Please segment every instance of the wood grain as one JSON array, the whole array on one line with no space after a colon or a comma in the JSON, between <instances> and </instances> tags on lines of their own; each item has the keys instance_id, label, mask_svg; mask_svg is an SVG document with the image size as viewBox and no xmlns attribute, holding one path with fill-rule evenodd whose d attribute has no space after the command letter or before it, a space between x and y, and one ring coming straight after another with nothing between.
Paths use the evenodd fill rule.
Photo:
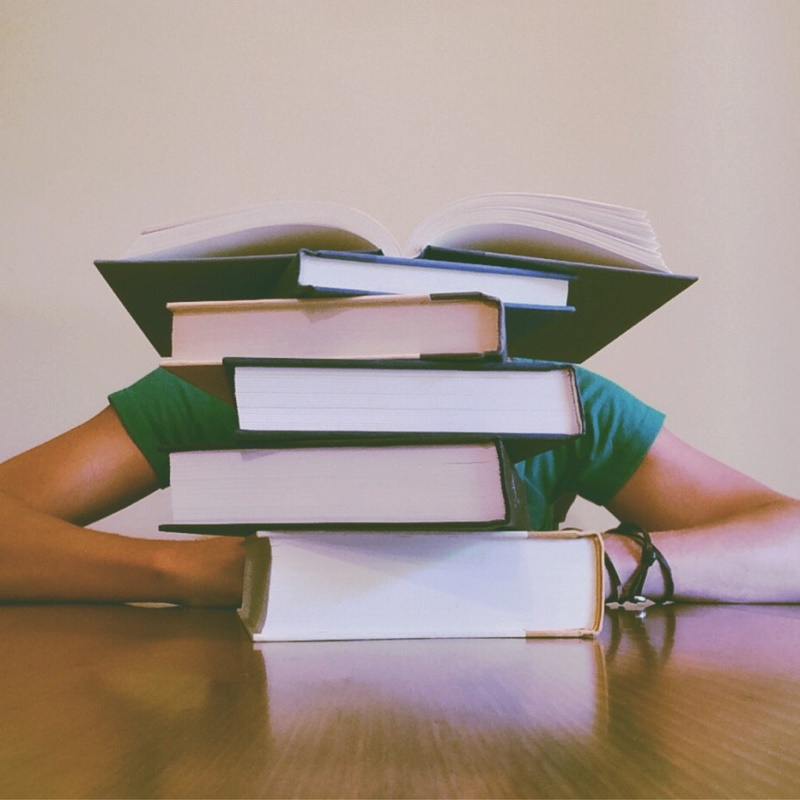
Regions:
<instances>
[{"instance_id":1,"label":"wood grain","mask_svg":"<svg viewBox=\"0 0 800 800\"><path fill-rule=\"evenodd\" d=\"M796 753L800 732L800 614L796 607L689 606L650 610L643 619L632 612L610 612L602 636L596 641L456 640L251 644L233 612L194 609L86 606L9 606L0 608L0 796L7 798L327 797L334 798L800 797L800 769Z\"/></svg>"}]
</instances>

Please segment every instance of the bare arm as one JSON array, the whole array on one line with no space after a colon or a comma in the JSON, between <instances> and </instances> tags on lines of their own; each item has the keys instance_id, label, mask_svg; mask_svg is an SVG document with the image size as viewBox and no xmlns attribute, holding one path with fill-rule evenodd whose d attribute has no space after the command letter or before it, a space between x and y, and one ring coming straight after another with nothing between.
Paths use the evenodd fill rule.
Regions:
<instances>
[{"instance_id":1,"label":"bare arm","mask_svg":"<svg viewBox=\"0 0 800 800\"><path fill-rule=\"evenodd\" d=\"M138 500L158 487L152 468L130 439L112 408L107 408L86 423L0 465L0 601L91 601L98 602L159 601L220 605L237 605L241 586L242 554L238 541L225 539L180 542L131 538L80 527ZM800 602L800 502L775 492L687 445L668 431L663 431L634 475L608 505L619 519L632 520L650 531L672 566L679 600L745 602ZM636 564L637 548L619 537L608 537L607 549L624 580ZM645 591L655 597L662 588L657 568L651 570Z\"/></svg>"},{"instance_id":2,"label":"bare arm","mask_svg":"<svg viewBox=\"0 0 800 800\"><path fill-rule=\"evenodd\" d=\"M654 541L671 565L675 581L677 599L692 601L745 602L800 602L800 502L776 492L690 446L665 429L659 435L639 468L607 506L619 519L634 522L652 533ZM639 548L620 537L609 536L606 543L609 554L624 581L634 567ZM654 565L649 574L644 593L658 597L663 587L658 567Z\"/></svg>"},{"instance_id":3,"label":"bare arm","mask_svg":"<svg viewBox=\"0 0 800 800\"><path fill-rule=\"evenodd\" d=\"M156 475L128 435L114 411L109 406L87 422L0 465L0 601L77 601L102 602L149 601L232 605L238 602L241 585L241 549L237 541L210 539L202 542L137 539L82 527L134 502L157 489Z\"/></svg>"},{"instance_id":4,"label":"bare arm","mask_svg":"<svg viewBox=\"0 0 800 800\"><path fill-rule=\"evenodd\" d=\"M90 524L142 498L157 488L156 476L147 461L128 436L114 410L107 406L103 411L81 425L41 445L14 457L0 465L0 488L5 494L13 496L34 510L80 525Z\"/></svg>"}]
</instances>

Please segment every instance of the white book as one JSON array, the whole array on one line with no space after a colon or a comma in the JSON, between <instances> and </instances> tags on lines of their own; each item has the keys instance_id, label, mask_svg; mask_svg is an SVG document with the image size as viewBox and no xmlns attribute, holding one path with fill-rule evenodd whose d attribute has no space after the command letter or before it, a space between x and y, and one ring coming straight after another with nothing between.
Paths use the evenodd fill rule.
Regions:
<instances>
[{"instance_id":1,"label":"white book","mask_svg":"<svg viewBox=\"0 0 800 800\"><path fill-rule=\"evenodd\" d=\"M255 641L445 638L570 637L595 635L601 628L604 610L603 538L597 533L508 531L487 533L457 533L429 532L394 533L372 532L259 532L247 538L243 601L238 615Z\"/></svg>"},{"instance_id":2,"label":"white book","mask_svg":"<svg viewBox=\"0 0 800 800\"><path fill-rule=\"evenodd\" d=\"M171 316L171 356L161 358L161 366L214 395L233 403L230 386L224 374L222 359L227 356L289 358L307 358L412 359L435 354L472 359L502 359L506 353L505 310L498 299L480 295L372 295L341 298L236 300L220 301L174 302L166 304ZM537 317L550 318L539 309L531 309L527 313L531 320L527 327L536 327Z\"/></svg>"},{"instance_id":3,"label":"white book","mask_svg":"<svg viewBox=\"0 0 800 800\"><path fill-rule=\"evenodd\" d=\"M226 448L170 451L172 524L161 529L216 533L219 526L270 527L366 527L401 526L410 527L448 526L452 528L493 529L527 526L529 520L522 482L499 441L436 443L432 441L415 444L404 441L394 444L287 447Z\"/></svg>"},{"instance_id":4,"label":"white book","mask_svg":"<svg viewBox=\"0 0 800 800\"><path fill-rule=\"evenodd\" d=\"M582 409L572 366L525 362L492 362L476 366L457 362L381 361L365 362L230 358L223 361L231 372L240 430L315 434L392 433L490 435L508 438L572 437L583 431Z\"/></svg>"}]
</instances>

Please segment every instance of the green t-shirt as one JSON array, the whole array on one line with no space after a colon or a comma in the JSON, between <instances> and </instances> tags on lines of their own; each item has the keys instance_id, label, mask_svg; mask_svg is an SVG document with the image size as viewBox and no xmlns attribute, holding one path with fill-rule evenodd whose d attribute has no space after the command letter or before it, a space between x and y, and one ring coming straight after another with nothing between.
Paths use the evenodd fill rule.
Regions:
<instances>
[{"instance_id":1,"label":"green t-shirt","mask_svg":"<svg viewBox=\"0 0 800 800\"><path fill-rule=\"evenodd\" d=\"M662 427L664 415L636 398L616 384L580 367L575 367L585 418L586 434L516 465L527 489L531 530L549 530L557 527L552 506L562 497L577 494L602 506L623 486L639 465ZM109 400L132 439L151 464L162 487L169 485L169 461L165 447L198 446L233 444L237 421L234 407L198 389L164 370L157 369L127 388L110 395Z\"/></svg>"}]
</instances>

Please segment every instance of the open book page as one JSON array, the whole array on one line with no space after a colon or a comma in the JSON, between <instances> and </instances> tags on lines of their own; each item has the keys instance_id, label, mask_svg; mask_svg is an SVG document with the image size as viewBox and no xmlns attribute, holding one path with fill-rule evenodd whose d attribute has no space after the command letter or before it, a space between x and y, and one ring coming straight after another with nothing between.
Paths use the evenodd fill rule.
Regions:
<instances>
[{"instance_id":1,"label":"open book page","mask_svg":"<svg viewBox=\"0 0 800 800\"><path fill-rule=\"evenodd\" d=\"M406 250L416 253L430 243L439 246L610 265L668 271L660 254L658 242L645 212L570 198L519 194L497 194L465 199L449 205L430 215L412 232Z\"/></svg>"},{"instance_id":2,"label":"open book page","mask_svg":"<svg viewBox=\"0 0 800 800\"><path fill-rule=\"evenodd\" d=\"M386 227L369 215L344 205L324 202L279 202L170 225L147 228L123 254L123 260L148 260L293 253L302 248L314 250L379 250L388 255L418 256L427 245L458 248L666 271L652 227L644 211L574 198L520 193L495 194L462 199L429 214L414 231L402 249Z\"/></svg>"},{"instance_id":3,"label":"open book page","mask_svg":"<svg viewBox=\"0 0 800 800\"><path fill-rule=\"evenodd\" d=\"M123 254L122 259L142 259L167 260L173 258L214 257L237 255L260 255L293 253L301 248L351 250L381 250L397 254L399 247L387 229L369 215L341 204L321 202L287 201L268 204L229 213L146 229Z\"/></svg>"}]
</instances>

